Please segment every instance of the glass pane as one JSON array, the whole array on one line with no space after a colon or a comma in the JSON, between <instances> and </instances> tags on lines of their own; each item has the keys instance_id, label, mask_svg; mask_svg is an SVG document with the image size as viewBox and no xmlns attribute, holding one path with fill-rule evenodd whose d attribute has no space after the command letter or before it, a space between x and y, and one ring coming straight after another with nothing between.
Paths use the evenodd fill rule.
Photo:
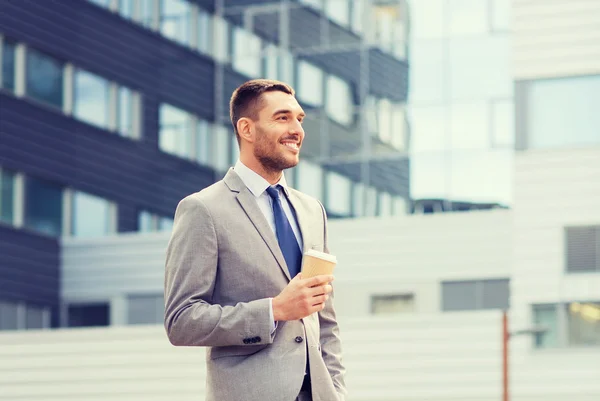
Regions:
<instances>
[{"instance_id":1,"label":"glass pane","mask_svg":"<svg viewBox=\"0 0 600 401\"><path fill-rule=\"evenodd\" d=\"M394 215L398 216L399 215L404 215L408 214L408 204L407 200L401 197L394 197L393 202L393 211Z\"/></svg>"},{"instance_id":2,"label":"glass pane","mask_svg":"<svg viewBox=\"0 0 600 401\"><path fill-rule=\"evenodd\" d=\"M260 38L252 33L238 27L235 27L233 35L233 50L232 65L235 70L249 77L254 78L260 76L262 68L261 52L262 43Z\"/></svg>"},{"instance_id":3,"label":"glass pane","mask_svg":"<svg viewBox=\"0 0 600 401\"><path fill-rule=\"evenodd\" d=\"M570 344L574 346L600 346L600 303L572 303L567 306L568 322L568 332Z\"/></svg>"},{"instance_id":4,"label":"glass pane","mask_svg":"<svg viewBox=\"0 0 600 401\"><path fill-rule=\"evenodd\" d=\"M198 50L202 53L207 54L211 54L213 36L212 31L212 27L211 16L206 12L200 9L199 8L198 21Z\"/></svg>"},{"instance_id":5,"label":"glass pane","mask_svg":"<svg viewBox=\"0 0 600 401\"><path fill-rule=\"evenodd\" d=\"M155 14L155 2L160 0L137 0L141 2L141 16L140 21L143 26L150 28L154 28Z\"/></svg>"},{"instance_id":6,"label":"glass pane","mask_svg":"<svg viewBox=\"0 0 600 401\"><path fill-rule=\"evenodd\" d=\"M326 7L325 11L328 17L333 21L337 23L342 26L347 27L350 21L349 8L349 0L326 0Z\"/></svg>"},{"instance_id":7,"label":"glass pane","mask_svg":"<svg viewBox=\"0 0 600 401\"><path fill-rule=\"evenodd\" d=\"M218 17L213 17L212 21L214 28L214 36L215 34L212 50L212 54L215 59L222 62L226 62L229 58L230 52L229 29L229 23L225 19Z\"/></svg>"},{"instance_id":8,"label":"glass pane","mask_svg":"<svg viewBox=\"0 0 600 401\"><path fill-rule=\"evenodd\" d=\"M210 131L210 127L209 123L203 120L199 120L197 124L196 137L196 154L197 162L204 165L210 165L211 148Z\"/></svg>"},{"instance_id":9,"label":"glass pane","mask_svg":"<svg viewBox=\"0 0 600 401\"><path fill-rule=\"evenodd\" d=\"M452 99L459 100L473 100L484 97L511 98L513 85L511 75L510 41L508 37L473 38L467 38L455 39L450 42L450 94ZM477 54L477 62L473 62L472 56Z\"/></svg>"},{"instance_id":10,"label":"glass pane","mask_svg":"<svg viewBox=\"0 0 600 401\"><path fill-rule=\"evenodd\" d=\"M297 167L297 182L298 190L316 198L321 201L323 201L323 190L322 186L323 176L323 172L321 167L317 165L307 161L300 160L300 161Z\"/></svg>"},{"instance_id":11,"label":"glass pane","mask_svg":"<svg viewBox=\"0 0 600 401\"><path fill-rule=\"evenodd\" d=\"M15 87L15 58L16 44L8 39L4 38L2 50L2 88L6 89L14 93Z\"/></svg>"},{"instance_id":12,"label":"glass pane","mask_svg":"<svg viewBox=\"0 0 600 401\"><path fill-rule=\"evenodd\" d=\"M26 308L26 320L25 318L26 329L40 329L44 328L44 309L28 306Z\"/></svg>"},{"instance_id":13,"label":"glass pane","mask_svg":"<svg viewBox=\"0 0 600 401\"><path fill-rule=\"evenodd\" d=\"M154 220L154 215L149 212L145 211L141 211L138 216L138 231L143 232L150 232L155 231Z\"/></svg>"},{"instance_id":14,"label":"glass pane","mask_svg":"<svg viewBox=\"0 0 600 401\"><path fill-rule=\"evenodd\" d=\"M509 279L503 279L501 280L485 280L482 282L483 288L482 295L482 307L485 309L500 309L505 310L509 308L510 290Z\"/></svg>"},{"instance_id":15,"label":"glass pane","mask_svg":"<svg viewBox=\"0 0 600 401\"><path fill-rule=\"evenodd\" d=\"M393 214L392 196L389 193L383 192L379 194L379 216L392 216Z\"/></svg>"},{"instance_id":16,"label":"glass pane","mask_svg":"<svg viewBox=\"0 0 600 401\"><path fill-rule=\"evenodd\" d=\"M190 4L184 0L161 0L161 33L166 37L182 44L188 44L190 39L190 30L191 8Z\"/></svg>"},{"instance_id":17,"label":"glass pane","mask_svg":"<svg viewBox=\"0 0 600 401\"><path fill-rule=\"evenodd\" d=\"M337 122L344 125L348 125L352 123L353 117L353 97L350 84L337 76L329 75L327 78L327 99L326 110L330 117Z\"/></svg>"},{"instance_id":18,"label":"glass pane","mask_svg":"<svg viewBox=\"0 0 600 401\"><path fill-rule=\"evenodd\" d=\"M160 295L153 295L143 296L137 295L128 297L128 324L155 324L162 323L164 318L164 298Z\"/></svg>"},{"instance_id":19,"label":"glass pane","mask_svg":"<svg viewBox=\"0 0 600 401\"><path fill-rule=\"evenodd\" d=\"M63 63L33 49L29 48L27 51L26 72L26 94L31 98L62 109L63 105Z\"/></svg>"},{"instance_id":20,"label":"glass pane","mask_svg":"<svg viewBox=\"0 0 600 401\"><path fill-rule=\"evenodd\" d=\"M162 151L182 157L188 157L191 153L191 147L190 116L187 112L163 103L160 107L160 122L159 147Z\"/></svg>"},{"instance_id":21,"label":"glass pane","mask_svg":"<svg viewBox=\"0 0 600 401\"><path fill-rule=\"evenodd\" d=\"M541 348L557 347L559 344L559 332L556 307L555 305L537 305L533 307L533 319L536 326L544 327L546 329L545 333L535 335L535 343L536 347Z\"/></svg>"},{"instance_id":22,"label":"glass pane","mask_svg":"<svg viewBox=\"0 0 600 401\"><path fill-rule=\"evenodd\" d=\"M105 79L96 75L79 69L75 74L74 101L74 115L79 119L88 123L104 128L108 126L110 89L109 82Z\"/></svg>"},{"instance_id":23,"label":"glass pane","mask_svg":"<svg viewBox=\"0 0 600 401\"><path fill-rule=\"evenodd\" d=\"M62 233L62 188L56 185L29 177L25 179L25 196L24 225L28 228L53 236L60 236Z\"/></svg>"},{"instance_id":24,"label":"glass pane","mask_svg":"<svg viewBox=\"0 0 600 401\"><path fill-rule=\"evenodd\" d=\"M323 104L323 71L319 68L312 64L303 60L299 60L298 64L297 91L297 96L299 100L313 106L319 106Z\"/></svg>"},{"instance_id":25,"label":"glass pane","mask_svg":"<svg viewBox=\"0 0 600 401\"><path fill-rule=\"evenodd\" d=\"M488 114L488 108L487 103L471 103L455 104L450 108L451 112L451 128L450 132L451 146L453 150L478 149L486 149L490 147L490 124Z\"/></svg>"},{"instance_id":26,"label":"glass pane","mask_svg":"<svg viewBox=\"0 0 600 401\"><path fill-rule=\"evenodd\" d=\"M351 197L352 183L348 178L335 172L327 172L326 177L327 203L327 209L329 213L345 216L350 215L351 211Z\"/></svg>"},{"instance_id":27,"label":"glass pane","mask_svg":"<svg viewBox=\"0 0 600 401\"><path fill-rule=\"evenodd\" d=\"M566 244L566 268L567 272L592 272L597 271L600 267L600 227L592 226L582 226L580 227L569 227L565 228Z\"/></svg>"},{"instance_id":28,"label":"glass pane","mask_svg":"<svg viewBox=\"0 0 600 401\"><path fill-rule=\"evenodd\" d=\"M12 224L14 220L14 208L15 186L15 174L6 170L2 170L0 176L0 220L9 224Z\"/></svg>"},{"instance_id":29,"label":"glass pane","mask_svg":"<svg viewBox=\"0 0 600 401\"><path fill-rule=\"evenodd\" d=\"M354 183L352 191L352 213L354 217L360 217L364 216L365 210L365 199L364 201L365 193L365 185L362 183Z\"/></svg>"},{"instance_id":30,"label":"glass pane","mask_svg":"<svg viewBox=\"0 0 600 401\"><path fill-rule=\"evenodd\" d=\"M13 303L4 302L0 302L0 330L13 330L22 329L18 326L19 324L18 313L18 305Z\"/></svg>"},{"instance_id":31,"label":"glass pane","mask_svg":"<svg viewBox=\"0 0 600 401\"><path fill-rule=\"evenodd\" d=\"M134 135L133 129L134 111L134 101L133 92L129 89L121 86L118 91L118 98L117 123L118 131L122 136L129 137L133 137Z\"/></svg>"},{"instance_id":32,"label":"glass pane","mask_svg":"<svg viewBox=\"0 0 600 401\"><path fill-rule=\"evenodd\" d=\"M221 125L214 126L214 132L213 167L220 172L225 172L230 166L230 158L229 147L231 142L229 137L234 133L230 133L228 129Z\"/></svg>"},{"instance_id":33,"label":"glass pane","mask_svg":"<svg viewBox=\"0 0 600 401\"><path fill-rule=\"evenodd\" d=\"M69 305L68 310L68 327L83 327L106 326L110 325L110 308L108 303L101 303L99 304Z\"/></svg>"},{"instance_id":34,"label":"glass pane","mask_svg":"<svg viewBox=\"0 0 600 401\"><path fill-rule=\"evenodd\" d=\"M269 45L265 47L264 52L265 54L263 62L263 69L265 78L268 79L280 80L279 66L278 47L274 45Z\"/></svg>"},{"instance_id":35,"label":"glass pane","mask_svg":"<svg viewBox=\"0 0 600 401\"><path fill-rule=\"evenodd\" d=\"M476 0L453 0L447 3L449 6L449 31L450 35L486 34L488 30L488 1Z\"/></svg>"},{"instance_id":36,"label":"glass pane","mask_svg":"<svg viewBox=\"0 0 600 401\"><path fill-rule=\"evenodd\" d=\"M174 221L173 218L165 217L160 217L158 221L158 230L161 231L168 231L172 230L173 225Z\"/></svg>"},{"instance_id":37,"label":"glass pane","mask_svg":"<svg viewBox=\"0 0 600 401\"><path fill-rule=\"evenodd\" d=\"M552 148L600 144L600 114L597 107L600 103L600 75L583 77L545 80L531 82L527 98L527 131L529 135L527 142L528 148Z\"/></svg>"},{"instance_id":38,"label":"glass pane","mask_svg":"<svg viewBox=\"0 0 600 401\"><path fill-rule=\"evenodd\" d=\"M478 304L477 289L477 282L444 282L442 285L442 310L448 311L475 310L479 308Z\"/></svg>"},{"instance_id":39,"label":"glass pane","mask_svg":"<svg viewBox=\"0 0 600 401\"><path fill-rule=\"evenodd\" d=\"M384 314L407 313L414 312L414 296L411 294L401 294L397 295L376 295L371 297L371 314Z\"/></svg>"},{"instance_id":40,"label":"glass pane","mask_svg":"<svg viewBox=\"0 0 600 401\"><path fill-rule=\"evenodd\" d=\"M111 231L112 219L110 202L104 199L81 192L74 192L73 197L72 222L72 235L76 237L90 237L108 235Z\"/></svg>"}]
</instances>

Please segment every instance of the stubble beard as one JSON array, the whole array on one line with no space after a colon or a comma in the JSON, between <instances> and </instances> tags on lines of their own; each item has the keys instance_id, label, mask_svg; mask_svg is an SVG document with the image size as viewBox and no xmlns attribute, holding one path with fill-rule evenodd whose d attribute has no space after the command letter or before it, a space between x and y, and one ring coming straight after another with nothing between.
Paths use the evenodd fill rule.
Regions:
<instances>
[{"instance_id":1,"label":"stubble beard","mask_svg":"<svg viewBox=\"0 0 600 401\"><path fill-rule=\"evenodd\" d=\"M286 169L294 167L298 164L295 160L289 160L283 155L277 151L277 147L279 144L274 145L274 149L268 149L270 148L269 144L261 141L259 145L254 148L254 155L266 171L270 173L279 173Z\"/></svg>"}]
</instances>

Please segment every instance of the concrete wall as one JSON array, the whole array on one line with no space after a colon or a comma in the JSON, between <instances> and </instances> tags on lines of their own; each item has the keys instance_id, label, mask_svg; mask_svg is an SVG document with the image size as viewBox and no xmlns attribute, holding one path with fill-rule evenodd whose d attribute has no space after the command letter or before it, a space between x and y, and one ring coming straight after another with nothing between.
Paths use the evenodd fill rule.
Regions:
<instances>
[{"instance_id":1,"label":"concrete wall","mask_svg":"<svg viewBox=\"0 0 600 401\"><path fill-rule=\"evenodd\" d=\"M593 0L513 0L513 55L515 80L576 75L598 74L600 70L600 2Z\"/></svg>"}]
</instances>

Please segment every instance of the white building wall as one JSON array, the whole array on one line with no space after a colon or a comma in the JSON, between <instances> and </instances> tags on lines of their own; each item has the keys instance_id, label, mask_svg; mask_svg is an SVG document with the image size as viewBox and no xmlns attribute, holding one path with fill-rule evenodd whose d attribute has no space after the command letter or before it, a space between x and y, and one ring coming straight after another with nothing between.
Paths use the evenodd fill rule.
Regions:
<instances>
[{"instance_id":1,"label":"white building wall","mask_svg":"<svg viewBox=\"0 0 600 401\"><path fill-rule=\"evenodd\" d=\"M511 315L513 328L517 329L531 326L532 318L531 304L600 300L600 273L583 273L569 274L565 272L565 248L564 227L572 225L587 225L600 224L600 147L595 149L519 152L516 157L513 267L511 277ZM533 349L531 337L512 339L514 364L514 392L516 399L543 400L561 393L567 400L567 394L577 394L577 401L593 395L600 400L600 348L578 349ZM531 380L535 376L539 376L542 380Z\"/></svg>"},{"instance_id":2,"label":"white building wall","mask_svg":"<svg viewBox=\"0 0 600 401\"><path fill-rule=\"evenodd\" d=\"M506 210L496 210L434 215L416 215L385 219L331 220L329 227L330 251L337 255L339 264L335 272L336 306L340 315L366 315L370 313L370 295L412 293L415 298L415 312L431 313L440 310L441 281L509 277L511 213ZM136 294L162 294L163 286L165 251L169 238L169 233L127 234L99 239L63 239L63 276L62 297L67 302L77 302L110 300L116 310L113 314L112 324L124 323L122 304L126 296Z\"/></svg>"},{"instance_id":3,"label":"white building wall","mask_svg":"<svg viewBox=\"0 0 600 401\"><path fill-rule=\"evenodd\" d=\"M565 76L596 74L600 73L600 0L513 0L513 56L515 80L534 79Z\"/></svg>"}]
</instances>

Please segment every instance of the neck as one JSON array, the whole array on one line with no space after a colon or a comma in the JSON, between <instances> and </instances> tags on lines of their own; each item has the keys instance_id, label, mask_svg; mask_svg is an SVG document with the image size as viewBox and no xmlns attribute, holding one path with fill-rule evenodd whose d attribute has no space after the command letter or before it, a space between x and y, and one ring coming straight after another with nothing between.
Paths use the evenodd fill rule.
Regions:
<instances>
[{"instance_id":1,"label":"neck","mask_svg":"<svg viewBox=\"0 0 600 401\"><path fill-rule=\"evenodd\" d=\"M281 170L272 170L267 168L259 162L256 158L252 157L248 157L247 155L240 154L240 161L246 166L258 174L266 180L269 184L274 185L280 180L283 173Z\"/></svg>"}]
</instances>

